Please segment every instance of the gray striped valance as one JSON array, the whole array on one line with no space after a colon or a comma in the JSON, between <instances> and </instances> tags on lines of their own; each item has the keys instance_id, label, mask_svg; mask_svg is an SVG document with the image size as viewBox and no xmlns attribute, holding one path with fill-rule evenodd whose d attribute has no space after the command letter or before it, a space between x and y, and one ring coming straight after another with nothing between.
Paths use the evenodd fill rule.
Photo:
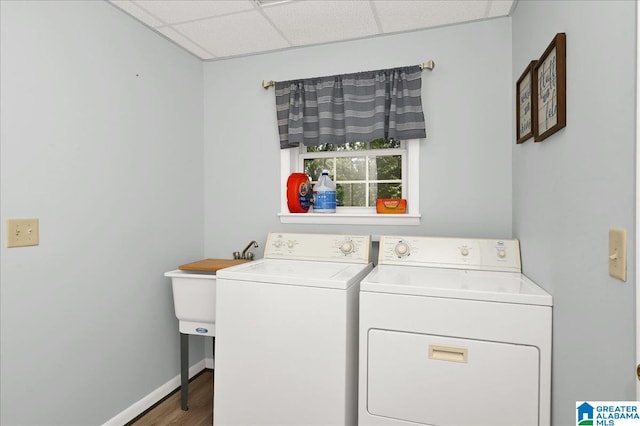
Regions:
<instances>
[{"instance_id":1,"label":"gray striped valance","mask_svg":"<svg viewBox=\"0 0 640 426\"><path fill-rule=\"evenodd\" d=\"M282 149L298 146L302 144L309 146L361 141L369 141L380 138L410 139L426 137L424 117L421 102L421 68L416 66L290 81L276 82L275 89L278 125L280 137L280 145Z\"/></svg>"}]
</instances>

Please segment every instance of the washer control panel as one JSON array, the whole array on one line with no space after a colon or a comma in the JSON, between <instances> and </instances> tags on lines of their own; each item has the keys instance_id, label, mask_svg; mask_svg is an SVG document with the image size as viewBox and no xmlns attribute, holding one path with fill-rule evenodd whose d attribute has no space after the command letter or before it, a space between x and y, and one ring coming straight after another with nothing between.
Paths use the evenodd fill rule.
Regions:
<instances>
[{"instance_id":1,"label":"washer control panel","mask_svg":"<svg viewBox=\"0 0 640 426\"><path fill-rule=\"evenodd\" d=\"M335 261L353 263L370 263L370 255L371 238L369 235L315 234L287 233L268 233L264 257L274 259L287 259L321 261Z\"/></svg>"},{"instance_id":2,"label":"washer control panel","mask_svg":"<svg viewBox=\"0 0 640 426\"><path fill-rule=\"evenodd\" d=\"M418 266L514 272L521 272L520 253L518 240L508 239L483 239L449 238L406 236L384 236L380 236L379 264L412 265Z\"/></svg>"}]
</instances>

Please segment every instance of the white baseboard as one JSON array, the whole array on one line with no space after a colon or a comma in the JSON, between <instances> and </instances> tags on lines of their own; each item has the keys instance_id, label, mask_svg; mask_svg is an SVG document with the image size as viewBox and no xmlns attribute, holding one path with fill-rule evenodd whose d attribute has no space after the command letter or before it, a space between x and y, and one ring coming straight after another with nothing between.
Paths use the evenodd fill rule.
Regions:
<instances>
[{"instance_id":1,"label":"white baseboard","mask_svg":"<svg viewBox=\"0 0 640 426\"><path fill-rule=\"evenodd\" d=\"M214 365L213 358L204 358L205 368L210 369L214 369Z\"/></svg>"},{"instance_id":2,"label":"white baseboard","mask_svg":"<svg viewBox=\"0 0 640 426\"><path fill-rule=\"evenodd\" d=\"M132 420L153 405L169 394L181 385L181 378L179 374L159 387L106 422L103 426L121 426ZM204 359L189 368L189 379L206 368L212 368L213 364L213 359Z\"/></svg>"}]
</instances>

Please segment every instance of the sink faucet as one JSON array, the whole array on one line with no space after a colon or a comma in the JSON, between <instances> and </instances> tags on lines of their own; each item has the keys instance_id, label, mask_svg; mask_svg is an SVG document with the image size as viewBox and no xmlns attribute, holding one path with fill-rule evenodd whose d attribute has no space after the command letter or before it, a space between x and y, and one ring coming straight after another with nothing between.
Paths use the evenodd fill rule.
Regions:
<instances>
[{"instance_id":1,"label":"sink faucet","mask_svg":"<svg viewBox=\"0 0 640 426\"><path fill-rule=\"evenodd\" d=\"M244 249L241 254L241 259L248 259L253 260L254 256L254 253L250 252L246 253L253 245L254 249L259 247L257 242L255 241L251 241Z\"/></svg>"}]
</instances>

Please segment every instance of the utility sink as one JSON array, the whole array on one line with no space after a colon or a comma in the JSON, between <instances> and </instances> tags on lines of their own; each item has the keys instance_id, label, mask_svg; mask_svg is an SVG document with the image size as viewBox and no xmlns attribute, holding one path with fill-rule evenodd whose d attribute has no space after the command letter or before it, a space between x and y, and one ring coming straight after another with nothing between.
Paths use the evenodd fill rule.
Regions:
<instances>
[{"instance_id":1,"label":"utility sink","mask_svg":"<svg viewBox=\"0 0 640 426\"><path fill-rule=\"evenodd\" d=\"M179 321L179 332L185 334L193 334L207 336L215 336L215 313L216 291L216 272L221 269L247 262L250 259L205 259L183 265L175 270L167 272L163 276L171 278L174 302L175 315Z\"/></svg>"},{"instance_id":2,"label":"utility sink","mask_svg":"<svg viewBox=\"0 0 640 426\"><path fill-rule=\"evenodd\" d=\"M213 259L209 258L179 266L176 270L166 272L164 276L171 278L174 302L175 315L179 321L180 341L181 387L181 404L182 410L187 410L189 367L189 335L211 336L213 341L213 351L215 360L215 327L216 305L216 271L250 261L250 259Z\"/></svg>"}]
</instances>

